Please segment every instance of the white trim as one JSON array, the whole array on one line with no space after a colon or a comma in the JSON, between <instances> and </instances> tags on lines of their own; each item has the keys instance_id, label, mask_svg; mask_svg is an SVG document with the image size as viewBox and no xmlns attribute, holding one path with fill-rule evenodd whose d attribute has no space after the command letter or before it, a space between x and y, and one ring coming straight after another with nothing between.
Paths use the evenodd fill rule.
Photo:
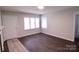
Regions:
<instances>
[{"instance_id":1,"label":"white trim","mask_svg":"<svg viewBox=\"0 0 79 59\"><path fill-rule=\"evenodd\" d=\"M2 31L4 27L2 26L0 29L1 40L2 50L3 52L4 50L4 46L3 45L4 43Z\"/></svg>"},{"instance_id":2,"label":"white trim","mask_svg":"<svg viewBox=\"0 0 79 59\"><path fill-rule=\"evenodd\" d=\"M73 38L75 42L75 17L76 13L74 13L73 16L74 20L73 18Z\"/></svg>"},{"instance_id":3,"label":"white trim","mask_svg":"<svg viewBox=\"0 0 79 59\"><path fill-rule=\"evenodd\" d=\"M4 46L3 45L4 43L2 31L1 32L1 39L2 47L2 51L4 51Z\"/></svg>"},{"instance_id":4,"label":"white trim","mask_svg":"<svg viewBox=\"0 0 79 59\"><path fill-rule=\"evenodd\" d=\"M53 36L59 38L64 39L62 40L67 40L73 42L75 41L69 39L69 38L62 37L54 35L53 35L49 33L42 32L42 33Z\"/></svg>"}]
</instances>

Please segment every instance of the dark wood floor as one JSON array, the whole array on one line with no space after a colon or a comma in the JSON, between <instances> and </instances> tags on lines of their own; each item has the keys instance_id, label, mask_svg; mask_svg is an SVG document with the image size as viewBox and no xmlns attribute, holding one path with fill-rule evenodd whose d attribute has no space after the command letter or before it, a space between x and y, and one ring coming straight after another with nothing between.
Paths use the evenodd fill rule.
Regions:
<instances>
[{"instance_id":1,"label":"dark wood floor","mask_svg":"<svg viewBox=\"0 0 79 59\"><path fill-rule=\"evenodd\" d=\"M69 41L59 38L45 34L41 33L37 33L39 34L35 34L33 35L20 38L19 37L19 41L30 51L33 52L73 52L76 51L74 52L79 51L76 46L74 42Z\"/></svg>"}]
</instances>

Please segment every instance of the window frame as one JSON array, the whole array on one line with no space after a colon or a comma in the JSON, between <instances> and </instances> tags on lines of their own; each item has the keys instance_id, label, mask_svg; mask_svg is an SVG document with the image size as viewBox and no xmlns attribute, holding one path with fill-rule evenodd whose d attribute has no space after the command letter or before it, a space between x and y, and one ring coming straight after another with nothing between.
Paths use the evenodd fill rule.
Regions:
<instances>
[{"instance_id":1,"label":"window frame","mask_svg":"<svg viewBox=\"0 0 79 59\"><path fill-rule=\"evenodd\" d=\"M25 26L25 19L24 22L24 30L27 30L36 29L40 28L40 18L39 17L24 17L24 19L27 18L29 18L29 29L25 29L26 24ZM34 28L31 28L31 18L34 18ZM39 21L38 27L36 27L36 18L37 18L39 19L38 23Z\"/></svg>"}]
</instances>

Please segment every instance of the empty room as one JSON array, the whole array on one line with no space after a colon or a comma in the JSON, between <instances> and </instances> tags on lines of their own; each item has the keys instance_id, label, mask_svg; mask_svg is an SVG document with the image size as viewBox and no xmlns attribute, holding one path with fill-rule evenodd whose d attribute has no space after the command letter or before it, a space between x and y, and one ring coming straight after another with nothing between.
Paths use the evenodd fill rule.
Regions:
<instances>
[{"instance_id":1,"label":"empty room","mask_svg":"<svg viewBox=\"0 0 79 59\"><path fill-rule=\"evenodd\" d=\"M3 52L78 52L79 50L79 27L78 29L79 25L79 7L77 6L0 6L0 51Z\"/></svg>"}]
</instances>

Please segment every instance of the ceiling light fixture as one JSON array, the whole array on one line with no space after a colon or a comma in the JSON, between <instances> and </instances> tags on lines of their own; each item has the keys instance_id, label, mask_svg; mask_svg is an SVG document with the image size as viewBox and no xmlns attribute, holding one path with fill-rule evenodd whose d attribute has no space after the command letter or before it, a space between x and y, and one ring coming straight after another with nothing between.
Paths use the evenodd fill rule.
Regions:
<instances>
[{"instance_id":1,"label":"ceiling light fixture","mask_svg":"<svg viewBox=\"0 0 79 59\"><path fill-rule=\"evenodd\" d=\"M44 7L45 6L37 6L38 9L42 9L43 11Z\"/></svg>"}]
</instances>

